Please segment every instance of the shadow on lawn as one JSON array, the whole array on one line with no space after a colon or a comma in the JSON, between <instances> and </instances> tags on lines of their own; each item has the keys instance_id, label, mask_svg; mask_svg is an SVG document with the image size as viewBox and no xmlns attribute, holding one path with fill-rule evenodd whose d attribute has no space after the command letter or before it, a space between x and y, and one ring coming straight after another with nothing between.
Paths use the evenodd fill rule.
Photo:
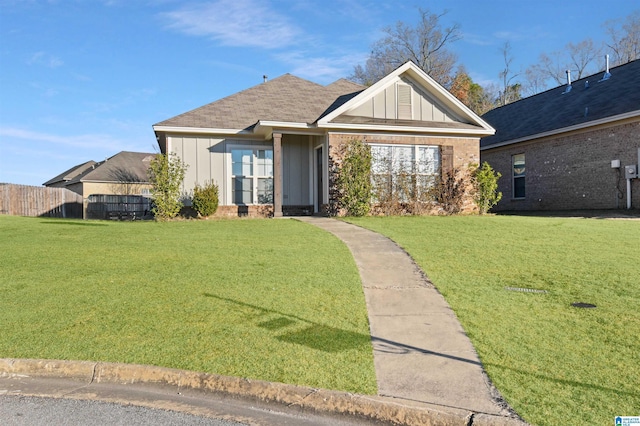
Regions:
<instances>
[{"instance_id":1,"label":"shadow on lawn","mask_svg":"<svg viewBox=\"0 0 640 426\"><path fill-rule=\"evenodd\" d=\"M87 222L76 220L70 220L66 221L61 220L57 221L41 221L42 224L53 225L59 225L82 226L108 226L107 224L103 223L91 222Z\"/></svg>"},{"instance_id":2,"label":"shadow on lawn","mask_svg":"<svg viewBox=\"0 0 640 426\"><path fill-rule=\"evenodd\" d=\"M340 329L322 324L297 316L231 299L204 292L203 296L234 304L239 307L252 309L262 315L278 315L278 317L257 323L257 326L273 332L282 330L284 334L276 335L275 338L282 341L306 346L310 348L327 352L338 352L353 349L372 344L375 352L406 355L418 353L420 354L438 356L456 361L474 364L482 366L480 362L449 354L436 352L377 337ZM300 324L308 324L301 330L284 332L286 328Z\"/></svg>"},{"instance_id":3,"label":"shadow on lawn","mask_svg":"<svg viewBox=\"0 0 640 426\"><path fill-rule=\"evenodd\" d=\"M617 395L627 395L636 398L640 398L640 393L624 391L619 389L610 388L603 386L592 384L556 378L540 374L537 374L497 364L487 363L486 366L490 366L496 368L510 371L527 376L535 377L537 379L553 382L557 384L600 391Z\"/></svg>"},{"instance_id":4,"label":"shadow on lawn","mask_svg":"<svg viewBox=\"0 0 640 426\"><path fill-rule=\"evenodd\" d=\"M281 329L282 333L274 337L281 341L301 345L325 352L340 352L360 348L365 345L369 345L371 341L369 335L358 333L329 326L278 311L219 296L209 293L203 293L203 296L216 299L254 310L262 314L278 315L279 317L257 323L259 327L275 332ZM304 329L286 332L286 328L300 324L307 324Z\"/></svg>"}]
</instances>

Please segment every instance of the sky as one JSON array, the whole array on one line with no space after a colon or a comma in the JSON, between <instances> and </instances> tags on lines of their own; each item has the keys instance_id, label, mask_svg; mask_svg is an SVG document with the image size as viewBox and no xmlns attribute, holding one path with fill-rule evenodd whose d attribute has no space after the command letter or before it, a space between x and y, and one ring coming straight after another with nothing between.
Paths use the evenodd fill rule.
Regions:
<instances>
[{"instance_id":1,"label":"sky","mask_svg":"<svg viewBox=\"0 0 640 426\"><path fill-rule=\"evenodd\" d=\"M364 64L373 43L383 37L383 29L400 21L414 26L419 19L419 7L438 14L447 12L440 20L444 27L458 23L463 38L450 46L474 81L484 85L498 82L498 75L504 66L501 48L507 40L511 45L513 72L522 72L542 54L560 50L569 42L577 43L589 37L599 43L607 38L602 24L609 19L623 19L640 8L640 0L432 0L375 1L365 0L0 0L0 182L39 186L68 169L90 160L101 161L122 151L155 152L159 150L152 127L156 123L261 83L265 74L271 79L287 73L324 85L351 74L355 65Z\"/></svg>"}]
</instances>

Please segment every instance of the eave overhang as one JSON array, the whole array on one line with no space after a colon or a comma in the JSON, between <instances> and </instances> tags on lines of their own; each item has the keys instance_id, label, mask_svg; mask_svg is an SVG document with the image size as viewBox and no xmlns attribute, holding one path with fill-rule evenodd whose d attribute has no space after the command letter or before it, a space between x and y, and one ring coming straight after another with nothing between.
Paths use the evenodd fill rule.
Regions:
<instances>
[{"instance_id":1,"label":"eave overhang","mask_svg":"<svg viewBox=\"0 0 640 426\"><path fill-rule=\"evenodd\" d=\"M429 135L437 134L438 135L465 136L470 136L481 137L495 134L493 129L487 129L481 128L475 129L463 128L412 126L398 126L386 125L364 124L327 123L318 123L318 129L336 130L363 131L376 131L400 133L406 132L409 133L419 133Z\"/></svg>"},{"instance_id":2,"label":"eave overhang","mask_svg":"<svg viewBox=\"0 0 640 426\"><path fill-rule=\"evenodd\" d=\"M160 126L154 125L153 128L154 132L175 133L200 134L213 134L236 135L248 135L254 133L251 129L236 129L214 128L185 127L169 126Z\"/></svg>"},{"instance_id":3,"label":"eave overhang","mask_svg":"<svg viewBox=\"0 0 640 426\"><path fill-rule=\"evenodd\" d=\"M505 146L534 140L558 135L574 131L585 129L596 126L609 124L618 121L640 117L640 110L637 110L613 116L574 125L549 131L526 136L519 138L501 142L482 147L480 147L480 151L488 150Z\"/></svg>"}]
</instances>

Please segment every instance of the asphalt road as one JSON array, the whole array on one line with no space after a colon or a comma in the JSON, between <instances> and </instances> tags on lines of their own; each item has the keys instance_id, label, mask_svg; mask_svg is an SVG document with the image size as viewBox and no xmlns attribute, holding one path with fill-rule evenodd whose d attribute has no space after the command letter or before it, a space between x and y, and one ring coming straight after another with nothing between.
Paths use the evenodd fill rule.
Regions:
<instances>
[{"instance_id":1,"label":"asphalt road","mask_svg":"<svg viewBox=\"0 0 640 426\"><path fill-rule=\"evenodd\" d=\"M169 425L198 426L206 425L211 426L234 426L247 424L227 420L206 418L178 412L153 409L143 407L95 401L35 397L11 395L0 396L0 422L6 426L43 426L58 425L62 426L83 425L120 425L124 426Z\"/></svg>"},{"instance_id":2,"label":"asphalt road","mask_svg":"<svg viewBox=\"0 0 640 426\"><path fill-rule=\"evenodd\" d=\"M282 405L194 390L161 385L142 384L85 383L70 379L34 377L14 375L9 377L0 377L0 425L36 426L63 425L200 425L229 426L243 425L350 426L380 424L354 417L322 413Z\"/></svg>"}]
</instances>

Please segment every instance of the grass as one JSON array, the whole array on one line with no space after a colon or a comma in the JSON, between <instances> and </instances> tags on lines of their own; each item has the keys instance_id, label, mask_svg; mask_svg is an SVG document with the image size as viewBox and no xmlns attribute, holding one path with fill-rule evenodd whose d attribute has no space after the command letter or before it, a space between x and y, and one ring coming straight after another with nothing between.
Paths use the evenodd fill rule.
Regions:
<instances>
[{"instance_id":1,"label":"grass","mask_svg":"<svg viewBox=\"0 0 640 426\"><path fill-rule=\"evenodd\" d=\"M455 311L477 350L490 378L514 409L527 421L539 425L587 424L592 425L613 424L615 415L639 415L640 402L640 221L492 216L468 217L398 217L349 219L354 223L387 235L408 251L427 274ZM574 301L596 304L596 309L581 309L570 306ZM508 291L505 287L546 290L547 293Z\"/></svg>"},{"instance_id":2,"label":"grass","mask_svg":"<svg viewBox=\"0 0 640 426\"><path fill-rule=\"evenodd\" d=\"M166 223L144 222L97 222L0 216L0 357L88 360L147 364L369 394L377 393L365 302L357 269L347 248L334 237L310 225L288 220L191 221Z\"/></svg>"}]
</instances>

